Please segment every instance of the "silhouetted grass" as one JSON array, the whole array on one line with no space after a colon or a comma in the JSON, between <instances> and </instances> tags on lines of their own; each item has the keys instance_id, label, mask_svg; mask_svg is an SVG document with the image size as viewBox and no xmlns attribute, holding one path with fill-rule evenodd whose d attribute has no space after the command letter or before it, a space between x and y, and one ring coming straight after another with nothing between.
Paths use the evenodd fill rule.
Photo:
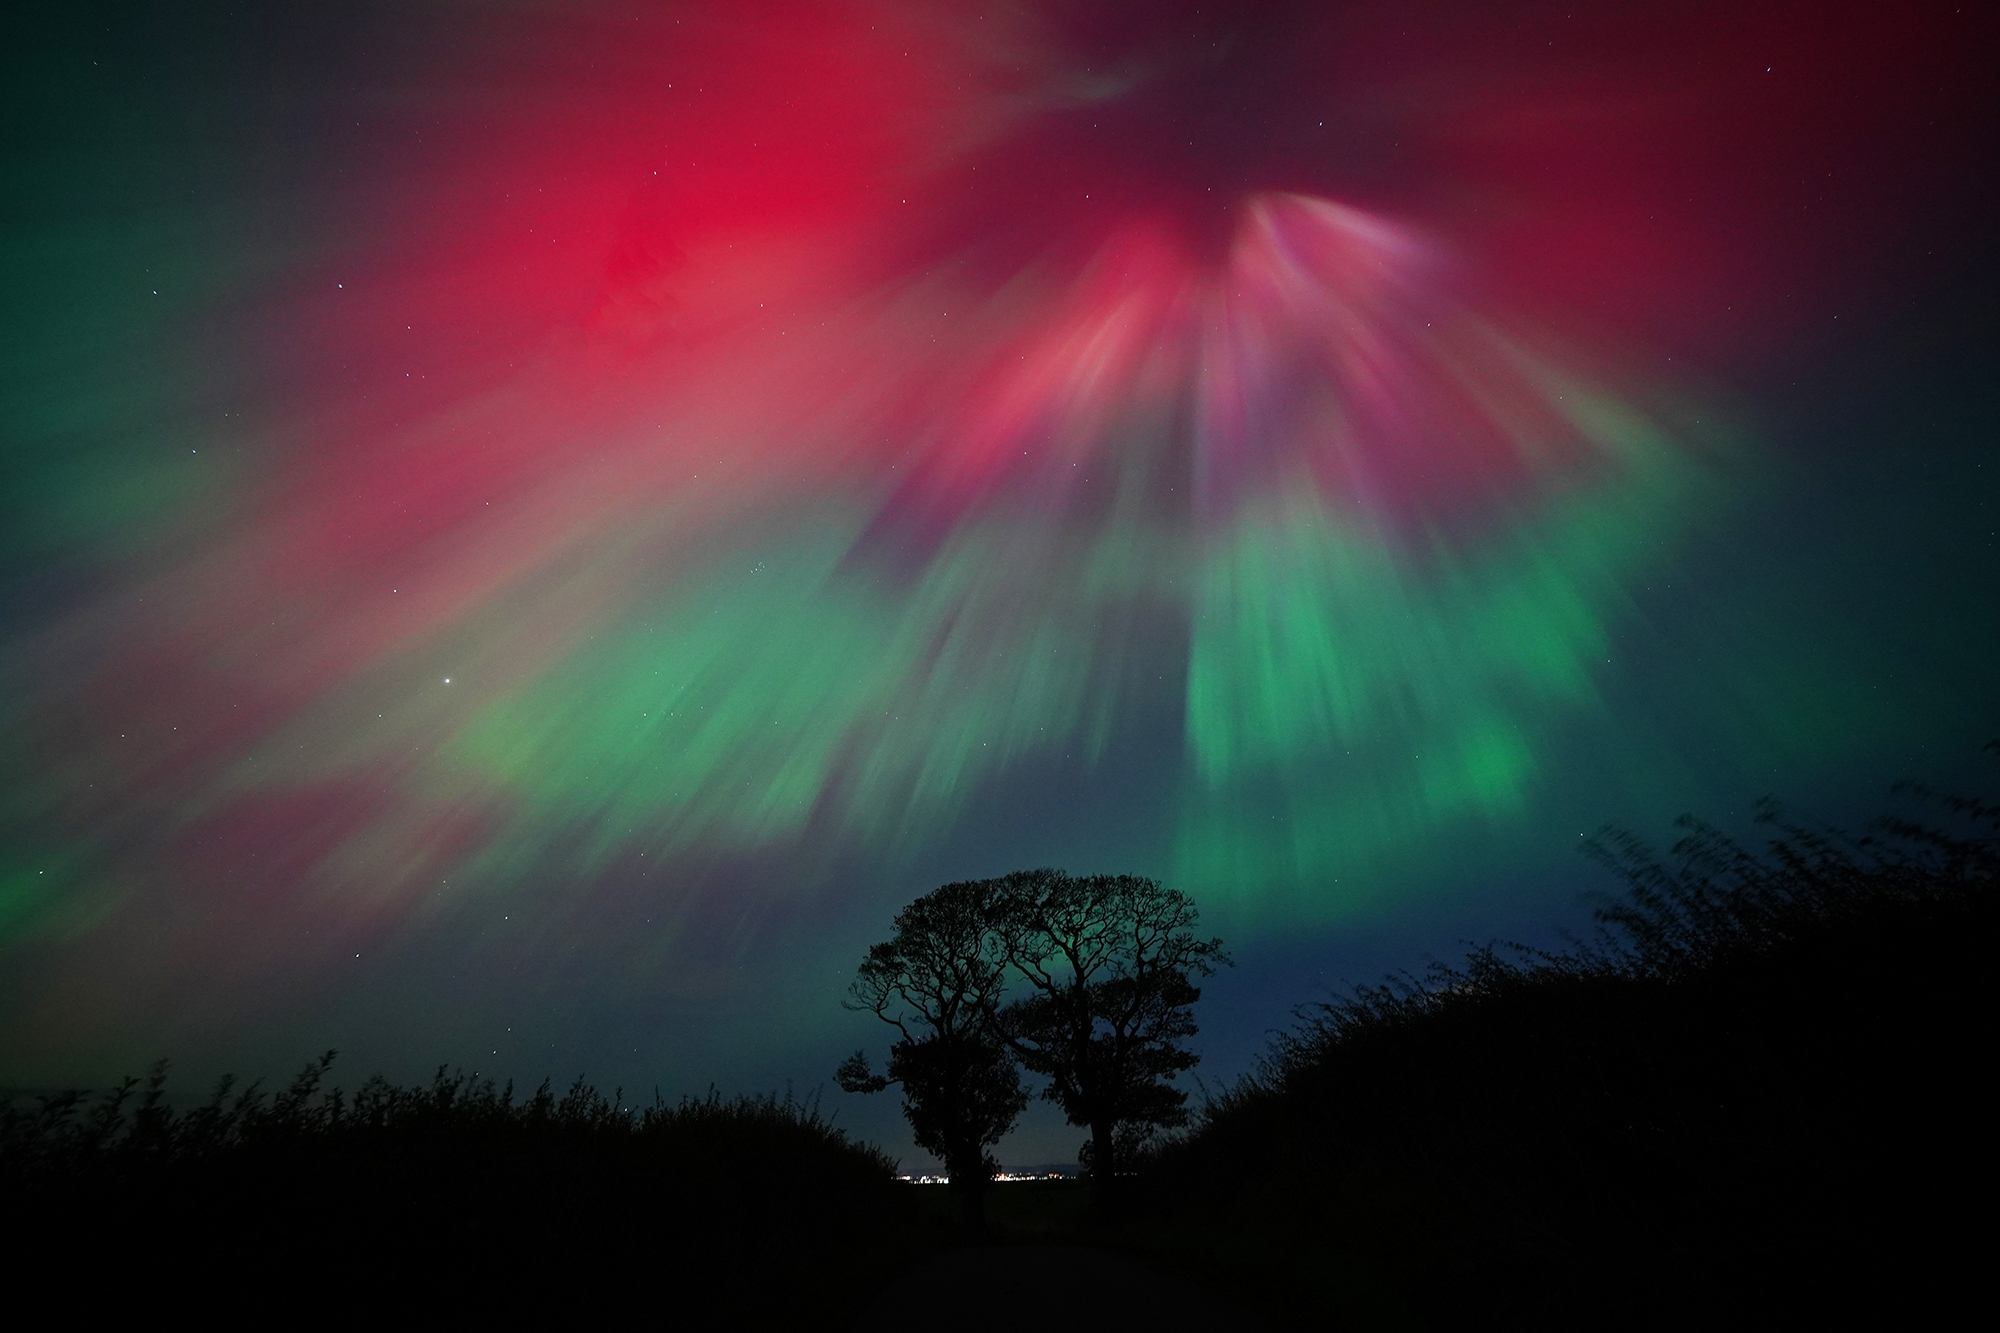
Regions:
<instances>
[{"instance_id":1,"label":"silhouetted grass","mask_svg":"<svg viewBox=\"0 0 2000 1333\"><path fill-rule=\"evenodd\" d=\"M1148 1209L1131 1224L1134 1243L1183 1252L1285 1326L1458 1324L1524 1320L1618 1327L1740 1315L1750 1305L1791 1321L1821 1310L1852 1315L1866 1302L1905 1317L1969 1286L1969 1232L1985 1139L1984 1082L2000 807L1951 798L1956 833L1890 819L1859 840L1785 823L1761 855L1692 820L1665 862L1628 834L1607 834L1595 851L1625 878L1628 894L1600 909L1601 936L1560 953L1477 948L1462 962L1302 1008L1254 1075L1210 1102L1197 1129L1155 1153L1148 1166Z\"/></svg>"},{"instance_id":2,"label":"silhouetted grass","mask_svg":"<svg viewBox=\"0 0 2000 1333\"><path fill-rule=\"evenodd\" d=\"M429 1086L402 1089L374 1077L350 1094L326 1087L331 1051L275 1095L223 1082L206 1106L177 1114L165 1103L165 1065L97 1096L67 1093L0 1110L0 1190L6 1194L9 1254L20 1260L70 1263L86 1253L111 1281L230 1295L320 1292L344 1305L423 1299L466 1309L650 1310L679 1317L840 1318L862 1308L888 1273L927 1243L911 1194L880 1150L848 1140L810 1101L778 1096L689 1099L632 1107L579 1081L558 1097L547 1082L529 1096L441 1070Z\"/></svg>"}]
</instances>

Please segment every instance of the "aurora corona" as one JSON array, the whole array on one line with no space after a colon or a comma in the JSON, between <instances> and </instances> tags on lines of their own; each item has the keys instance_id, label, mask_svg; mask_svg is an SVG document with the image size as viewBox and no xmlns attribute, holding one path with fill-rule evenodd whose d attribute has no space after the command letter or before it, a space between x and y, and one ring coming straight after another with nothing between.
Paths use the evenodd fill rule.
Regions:
<instances>
[{"instance_id":1,"label":"aurora corona","mask_svg":"<svg viewBox=\"0 0 2000 1333\"><path fill-rule=\"evenodd\" d=\"M123 1049L265 1021L272 976L299 1007L358 988L342 970L384 956L578 970L575 986L712 998L748 987L772 941L846 962L907 878L1016 869L938 861L974 832L1026 866L1078 854L995 793L1117 792L1102 844L1187 891L1240 943L1346 919L1405 891L1389 868L1469 829L1576 836L1561 766L1584 734L1636 736L1631 791L1650 796L1680 721L1609 697L1646 603L1759 497L1772 464L1739 403L1631 311L1749 301L1736 249L1646 232L1634 145L1689 106L1643 23L1599 25L1637 92L1521 75L1550 43L1417 52L1396 6L1125 9L771 0L742 6L411 8L368 54L272 56L313 90L244 120L274 86L243 74L179 157L149 120L99 151L106 181L159 181L158 204L15 233L23 271L72 274L34 298L48 351L23 346L12 558L38 590L5 647L8 860L0 875L0 942L37 967L8 1003L31 1063L100 1039ZM285 154L230 126L289 115L324 151ZM1812 749L1736 723L1742 766ZM1766 97L1762 56L1717 103ZM1594 164L1591 190L1555 195L1567 162ZM1674 176L1709 182L1718 147ZM1860 697L1834 676L1814 698Z\"/></svg>"}]
</instances>

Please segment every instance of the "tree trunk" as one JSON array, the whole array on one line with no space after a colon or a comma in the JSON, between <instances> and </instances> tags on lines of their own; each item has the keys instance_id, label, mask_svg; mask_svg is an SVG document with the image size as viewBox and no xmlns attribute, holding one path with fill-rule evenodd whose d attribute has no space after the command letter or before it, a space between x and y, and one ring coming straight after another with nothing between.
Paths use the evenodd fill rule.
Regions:
<instances>
[{"instance_id":1,"label":"tree trunk","mask_svg":"<svg viewBox=\"0 0 2000 1333\"><path fill-rule=\"evenodd\" d=\"M948 1187L960 1198L962 1226L968 1235L976 1239L984 1239L987 1232L986 1195L992 1184L983 1152L958 1153L945 1163L950 1183Z\"/></svg>"},{"instance_id":2,"label":"tree trunk","mask_svg":"<svg viewBox=\"0 0 2000 1333\"><path fill-rule=\"evenodd\" d=\"M1093 1211L1103 1220L1111 1215L1117 1191L1116 1173L1118 1164L1115 1159L1113 1124L1107 1121L1093 1121L1092 1125L1091 1198Z\"/></svg>"}]
</instances>

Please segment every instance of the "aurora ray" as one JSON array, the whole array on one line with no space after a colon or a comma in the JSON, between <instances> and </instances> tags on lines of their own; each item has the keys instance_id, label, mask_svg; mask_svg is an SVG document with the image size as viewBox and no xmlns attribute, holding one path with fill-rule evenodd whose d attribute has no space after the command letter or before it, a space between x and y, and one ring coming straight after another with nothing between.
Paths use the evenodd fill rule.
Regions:
<instances>
[{"instance_id":1,"label":"aurora ray","mask_svg":"<svg viewBox=\"0 0 2000 1333\"><path fill-rule=\"evenodd\" d=\"M1007 814L1025 786L1062 805L1125 792L1104 845L1135 848L1248 940L1358 919L1436 888L1410 865L1459 836L1574 837L1573 811L1826 758L1874 676L1835 629L1717 631L1699 708L1663 687L1635 706L1630 666L1674 584L1768 509L1783 463L1745 422L1757 414L1678 349L1749 358L1685 329L1763 302L1741 341L1783 341L1781 244L1695 225L1734 179L1726 111L1775 96L1748 66L1692 110L1685 71L1764 32L1756 15L1723 21L1704 57L1669 52L1640 20L1591 19L1596 64L1571 65L1452 9L1475 42L1412 46L1397 7L1138 8L764 0L752 5L513 7L472 22L445 5L383 18L383 50L310 56L277 31L239 38L297 76L274 84L228 59L95 107L72 147L17 159L58 211L8 232L21 303L7 540L17 607L7 648L1 942L26 962L7 1012L30 1057L252 1026L275 988L295 1013L359 990L342 971L359 955L577 969L619 994L731 995L830 932L866 932L861 884L899 885L983 830L1027 863L1064 855L1043 819ZM1783 595L1716 578L1701 624L1780 624ZM139 60L65 28L45 42L65 80ZM1940 647L1922 689L1963 703L1970 656ZM1631 746L1578 793L1578 735ZM1738 702L1777 679L1787 702L1765 716ZM1667 133L1691 145L1681 166L1640 151ZM1847 66L1834 36L1804 81ZM1688 197L1671 235L1642 213ZM53 107L90 98L23 76ZM208 108L175 122L151 96ZM536 920L531 946L490 926Z\"/></svg>"}]
</instances>

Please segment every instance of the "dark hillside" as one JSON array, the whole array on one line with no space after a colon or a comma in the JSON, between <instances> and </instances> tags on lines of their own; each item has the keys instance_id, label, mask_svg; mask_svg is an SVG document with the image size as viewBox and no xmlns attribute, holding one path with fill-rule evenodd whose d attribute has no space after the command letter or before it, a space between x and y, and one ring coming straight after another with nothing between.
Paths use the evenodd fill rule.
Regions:
<instances>
[{"instance_id":1,"label":"dark hillside","mask_svg":"<svg viewBox=\"0 0 2000 1333\"><path fill-rule=\"evenodd\" d=\"M1992 1049L1986 1007L1998 858L1991 842L1898 825L1855 843L1790 827L1761 858L1696 825L1666 868L1627 838L1604 852L1628 878L1630 896L1600 913L1611 933L1595 946L1556 956L1476 950L1462 966L1305 1009L1256 1076L1211 1104L1197 1132L1157 1155L1150 1172L1155 1223L1174 1244L1223 1256L1224 1280L1261 1292L1267 1313L1290 1324L1407 1322L1435 1326L1518 1318L1613 1326L1676 1321L1751 1304L1780 1319L1877 1303L1885 1314L1931 1307L1965 1283L1986 1131L1982 1070ZM1991 825L1993 809L1961 801L1954 812Z\"/></svg>"}]
</instances>

